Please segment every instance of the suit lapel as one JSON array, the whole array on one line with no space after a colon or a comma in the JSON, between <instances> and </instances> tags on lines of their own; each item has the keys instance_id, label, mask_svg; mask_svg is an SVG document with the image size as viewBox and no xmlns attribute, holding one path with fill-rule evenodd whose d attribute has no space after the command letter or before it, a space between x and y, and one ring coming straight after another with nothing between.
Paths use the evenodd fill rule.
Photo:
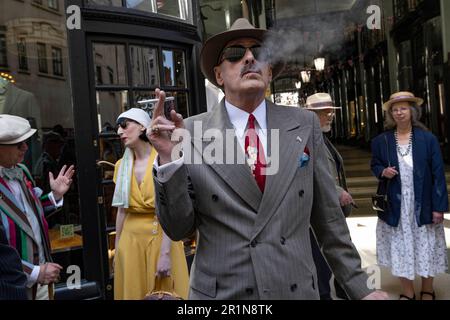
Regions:
<instances>
[{"instance_id":1,"label":"suit lapel","mask_svg":"<svg viewBox=\"0 0 450 320\"><path fill-rule=\"evenodd\" d=\"M272 157L279 151L279 166L276 174L266 176L266 184L264 193L255 225L253 235L255 237L269 221L290 187L292 181L299 166L299 158L302 156L311 131L311 126L300 127L300 124L291 117L286 116L286 107L280 107L268 102L267 114L268 122L268 144L271 156ZM279 129L279 142L278 146L272 145L270 129Z\"/></svg>"},{"instance_id":2,"label":"suit lapel","mask_svg":"<svg viewBox=\"0 0 450 320\"><path fill-rule=\"evenodd\" d=\"M226 146L226 130L234 130L226 110L224 100L222 100L213 110L209 119L203 124L202 137L194 137L193 145L196 150L202 154L202 158L205 163L204 152L211 142L203 139L207 130L218 130L224 139L221 141L217 142L217 146L223 147L223 164L213 163L209 165L240 197L257 212L261 201L262 195L248 165L245 162L245 156L238 142L235 134L232 135L233 139L233 144L228 143L229 147ZM227 164L227 152L230 158L230 152L234 153L234 164ZM201 139L203 149L199 151L198 144ZM234 151L229 150L232 144Z\"/></svg>"}]
</instances>

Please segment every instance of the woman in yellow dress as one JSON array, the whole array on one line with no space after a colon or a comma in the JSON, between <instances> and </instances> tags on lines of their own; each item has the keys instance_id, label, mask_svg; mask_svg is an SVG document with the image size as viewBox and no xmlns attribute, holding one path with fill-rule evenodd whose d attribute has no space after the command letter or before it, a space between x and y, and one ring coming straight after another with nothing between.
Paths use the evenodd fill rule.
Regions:
<instances>
[{"instance_id":1,"label":"woman in yellow dress","mask_svg":"<svg viewBox=\"0 0 450 320\"><path fill-rule=\"evenodd\" d=\"M150 124L151 120L146 112L137 108L133 108L119 115L117 122L119 126L118 133L126 148L123 157L116 163L114 177L116 184L112 206L118 207L116 223L116 238L114 270L114 296L116 300L141 300L149 292L155 290L161 290L173 292L187 300L189 284L187 264L182 241L172 242L164 232L158 222L155 212L155 201L152 168L157 153L148 140L145 133L147 128ZM157 276L158 278L159 288L155 288Z\"/></svg>"}]
</instances>

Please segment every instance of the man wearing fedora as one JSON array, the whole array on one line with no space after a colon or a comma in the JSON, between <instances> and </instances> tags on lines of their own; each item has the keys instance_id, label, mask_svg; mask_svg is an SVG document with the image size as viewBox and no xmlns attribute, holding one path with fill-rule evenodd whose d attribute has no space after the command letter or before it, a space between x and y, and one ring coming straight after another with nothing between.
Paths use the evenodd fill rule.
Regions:
<instances>
[{"instance_id":1,"label":"man wearing fedora","mask_svg":"<svg viewBox=\"0 0 450 320\"><path fill-rule=\"evenodd\" d=\"M201 55L201 70L210 82L223 89L226 97L209 112L183 120L180 114L171 110L170 119L164 117L164 92L155 90L159 99L148 135L159 155L155 162L155 185L158 218L166 233L174 240L180 240L198 230L197 250L191 270L190 299L319 299L316 271L311 252L309 228L313 226L325 254L336 276L353 299L385 299L387 294L367 288L367 276L361 268L359 255L351 242L348 229L342 214L332 178L328 171L322 135L317 117L312 113L300 109L277 106L264 98L270 81L282 71L282 64L270 64L262 58L269 55L261 45L268 31L254 28L246 19L237 19L229 30L210 38L204 45ZM223 149L225 164L209 160L203 150L209 146L211 132L220 133L213 137L217 146L230 145L230 141L219 140L231 131L233 135L230 148ZM187 131L191 136L182 153L175 152L180 133ZM204 161L191 163L188 155ZM278 156L278 170L273 170L276 156ZM279 139L272 139L278 131Z\"/></svg>"},{"instance_id":2,"label":"man wearing fedora","mask_svg":"<svg viewBox=\"0 0 450 320\"><path fill-rule=\"evenodd\" d=\"M36 129L32 129L27 119L16 116L4 114L0 114L0 217L10 246L14 247L18 252L22 261L22 266L27 278L28 296L33 299L46 299L51 298L51 284L59 280L59 274L62 267L57 264L51 262L50 247L47 223L44 216L44 212L51 210L62 205L63 197L70 187L74 171L73 165L67 169L65 165L55 179L51 172L49 178L52 192L44 196L39 188L35 187L33 179L27 168L21 164L28 149L26 141L36 133Z\"/></svg>"},{"instance_id":3,"label":"man wearing fedora","mask_svg":"<svg viewBox=\"0 0 450 320\"><path fill-rule=\"evenodd\" d=\"M350 215L354 202L351 196L348 192L345 173L343 160L337 149L333 145L326 135L331 131L331 127L335 117L335 111L342 108L336 107L331 97L328 93L317 93L308 97L306 103L306 109L315 112L319 119L325 145L326 156L329 170L334 180L337 193L342 210L345 217ZM311 237L314 258L318 274L319 290L321 294L321 299L330 299L330 288L329 281L332 274L327 263L324 259L315 239ZM336 280L334 281L337 298L347 299L345 292Z\"/></svg>"}]
</instances>

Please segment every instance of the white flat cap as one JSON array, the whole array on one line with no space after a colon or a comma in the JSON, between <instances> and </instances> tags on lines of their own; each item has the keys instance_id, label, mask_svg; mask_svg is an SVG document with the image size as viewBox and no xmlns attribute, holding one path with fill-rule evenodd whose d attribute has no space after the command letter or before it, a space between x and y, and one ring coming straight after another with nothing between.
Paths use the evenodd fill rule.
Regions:
<instances>
[{"instance_id":1,"label":"white flat cap","mask_svg":"<svg viewBox=\"0 0 450 320\"><path fill-rule=\"evenodd\" d=\"M16 116L7 114L0 114L0 144L8 145L17 143L22 142L26 140L34 134L35 134L37 130L31 128L29 121L21 117Z\"/></svg>"},{"instance_id":2,"label":"white flat cap","mask_svg":"<svg viewBox=\"0 0 450 320\"><path fill-rule=\"evenodd\" d=\"M125 118L136 121L137 122L146 128L150 126L151 120L151 119L147 112L139 108L132 108L128 110L119 115L117 119L118 120L121 118Z\"/></svg>"}]
</instances>

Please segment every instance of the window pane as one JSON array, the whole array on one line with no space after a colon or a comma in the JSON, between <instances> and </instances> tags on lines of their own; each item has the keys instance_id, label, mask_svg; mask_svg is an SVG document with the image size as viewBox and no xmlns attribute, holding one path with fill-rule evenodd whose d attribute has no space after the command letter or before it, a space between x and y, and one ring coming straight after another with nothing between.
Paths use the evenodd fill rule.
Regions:
<instances>
[{"instance_id":1,"label":"window pane","mask_svg":"<svg viewBox=\"0 0 450 320\"><path fill-rule=\"evenodd\" d=\"M131 8L133 9L140 10L148 12L152 12L156 11L153 8L152 1L154 0L126 0L126 4L127 8Z\"/></svg>"},{"instance_id":2,"label":"window pane","mask_svg":"<svg viewBox=\"0 0 450 320\"><path fill-rule=\"evenodd\" d=\"M58 0L48 0L48 4L49 8L57 10L58 8Z\"/></svg>"},{"instance_id":3,"label":"window pane","mask_svg":"<svg viewBox=\"0 0 450 320\"><path fill-rule=\"evenodd\" d=\"M187 93L183 92L166 92L166 97L172 97L176 98L172 101L167 101L165 106L166 112L173 108L185 118L189 116L188 110ZM154 104L145 104L139 102L155 98L155 94L154 91L134 91L134 107L138 107L143 109L148 112L151 117L154 108Z\"/></svg>"},{"instance_id":4,"label":"window pane","mask_svg":"<svg viewBox=\"0 0 450 320\"><path fill-rule=\"evenodd\" d=\"M4 66L5 67L8 65L7 60L7 54L6 39L6 35L3 33L0 33L0 66ZM1 29L0 31L1 32Z\"/></svg>"},{"instance_id":5,"label":"window pane","mask_svg":"<svg viewBox=\"0 0 450 320\"><path fill-rule=\"evenodd\" d=\"M127 91L97 91L96 94L99 132L101 132L103 128L115 127L115 124L118 116L127 109L129 108Z\"/></svg>"},{"instance_id":6,"label":"window pane","mask_svg":"<svg viewBox=\"0 0 450 320\"><path fill-rule=\"evenodd\" d=\"M180 18L181 16L180 9L179 0L156 0L157 6L157 13L163 14Z\"/></svg>"},{"instance_id":7,"label":"window pane","mask_svg":"<svg viewBox=\"0 0 450 320\"><path fill-rule=\"evenodd\" d=\"M122 0L87 0L87 4L97 5L112 6L117 6L121 7L122 5Z\"/></svg>"},{"instance_id":8,"label":"window pane","mask_svg":"<svg viewBox=\"0 0 450 320\"><path fill-rule=\"evenodd\" d=\"M157 49L153 48L144 47L138 46L130 46L130 50L133 85L139 87L146 86L144 87L159 86L159 66L157 54Z\"/></svg>"},{"instance_id":9,"label":"window pane","mask_svg":"<svg viewBox=\"0 0 450 320\"><path fill-rule=\"evenodd\" d=\"M167 86L172 86L176 87L185 88L186 86L186 81L185 66L184 55L183 51L179 50L163 50L163 56L164 84Z\"/></svg>"},{"instance_id":10,"label":"window pane","mask_svg":"<svg viewBox=\"0 0 450 320\"><path fill-rule=\"evenodd\" d=\"M20 39L18 43L17 44L18 55L19 65L19 69L22 70L28 70L28 64L27 51L25 39Z\"/></svg>"},{"instance_id":11,"label":"window pane","mask_svg":"<svg viewBox=\"0 0 450 320\"><path fill-rule=\"evenodd\" d=\"M93 45L96 75L96 85L127 85L127 73L125 53L125 45L104 44L96 43ZM102 83L98 82L100 78Z\"/></svg>"},{"instance_id":12,"label":"window pane","mask_svg":"<svg viewBox=\"0 0 450 320\"><path fill-rule=\"evenodd\" d=\"M37 43L38 63L39 68L39 72L44 73L48 73L47 56L46 49L46 45L42 43Z\"/></svg>"},{"instance_id":13,"label":"window pane","mask_svg":"<svg viewBox=\"0 0 450 320\"><path fill-rule=\"evenodd\" d=\"M61 76L63 76L63 69L62 54L62 50L59 48L52 47L52 57L53 71L54 75Z\"/></svg>"}]
</instances>

